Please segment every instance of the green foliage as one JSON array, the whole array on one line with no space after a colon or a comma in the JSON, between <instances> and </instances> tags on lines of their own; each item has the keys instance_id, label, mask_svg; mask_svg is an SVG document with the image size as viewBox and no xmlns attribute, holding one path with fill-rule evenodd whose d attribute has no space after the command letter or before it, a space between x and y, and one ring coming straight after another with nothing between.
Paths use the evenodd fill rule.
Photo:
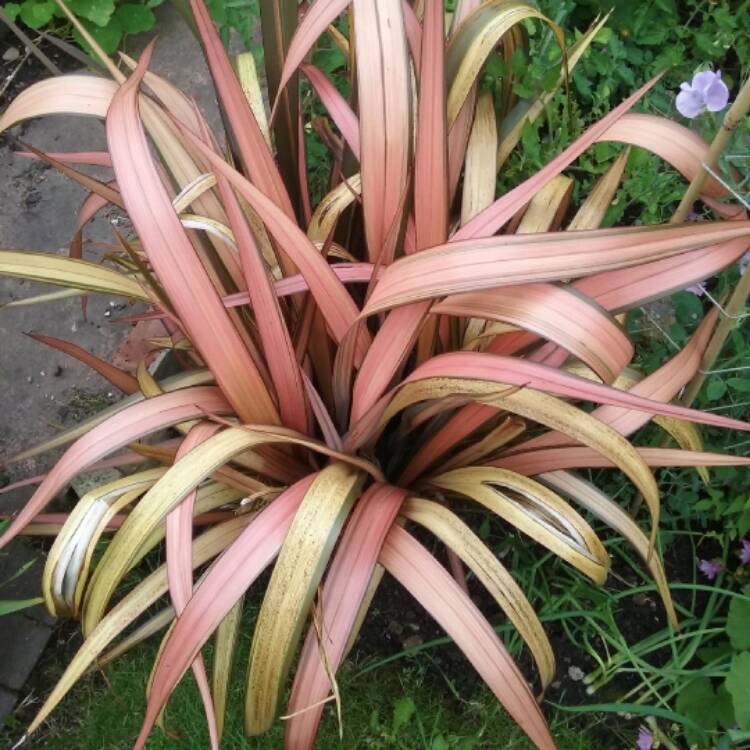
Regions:
<instances>
[{"instance_id":1,"label":"green foliage","mask_svg":"<svg viewBox=\"0 0 750 750\"><path fill-rule=\"evenodd\" d=\"M0 599L0 617L27 609L43 602L43 598L31 598L22 600ZM0 592L2 592L2 588L22 575L30 566L34 564L35 560L31 560L22 566L9 578L0 582ZM8 521L4 520L0 522L0 534L9 525ZM0 475L0 483L2 483L2 475Z\"/></svg>"},{"instance_id":2,"label":"green foliage","mask_svg":"<svg viewBox=\"0 0 750 750\"><path fill-rule=\"evenodd\" d=\"M747 598L737 598L732 600L729 609L726 628L732 647L738 651L744 651L750 649L750 587L745 591Z\"/></svg>"},{"instance_id":3,"label":"green foliage","mask_svg":"<svg viewBox=\"0 0 750 750\"><path fill-rule=\"evenodd\" d=\"M49 23L55 13L56 6L53 2L46 0L37 1L35 0L27 0L20 5L8 9L11 19L16 8L21 21L31 28L39 28Z\"/></svg>"},{"instance_id":4,"label":"green foliage","mask_svg":"<svg viewBox=\"0 0 750 750\"><path fill-rule=\"evenodd\" d=\"M262 63L262 45L253 39L253 33L259 13L259 0L207 0L206 3L219 30L224 44L228 45L232 28L237 32L246 50L252 51L256 58L256 64Z\"/></svg>"},{"instance_id":5,"label":"green foliage","mask_svg":"<svg viewBox=\"0 0 750 750\"><path fill-rule=\"evenodd\" d=\"M699 677L684 687L679 694L676 704L677 710L689 718L702 729L708 731L713 731L720 727L724 729L730 729L734 722L732 699L725 687L721 685L716 691L709 677ZM705 734L688 726L685 733L688 740L691 744L705 744Z\"/></svg>"},{"instance_id":6,"label":"green foliage","mask_svg":"<svg viewBox=\"0 0 750 750\"><path fill-rule=\"evenodd\" d=\"M734 656L726 683L727 689L731 695L737 724L743 731L750 731L750 691L748 687L750 683L750 652L745 651Z\"/></svg>"},{"instance_id":7,"label":"green foliage","mask_svg":"<svg viewBox=\"0 0 750 750\"><path fill-rule=\"evenodd\" d=\"M80 20L86 28L107 53L115 53L126 35L150 31L154 26L156 20L152 9L161 4L164 0L69 0L68 7ZM20 3L8 3L3 8L12 20L19 20L27 26L34 29L44 28L60 36L71 36L84 49L90 53L89 46L77 30L73 29L62 12L53 0L24 0Z\"/></svg>"},{"instance_id":8,"label":"green foliage","mask_svg":"<svg viewBox=\"0 0 750 750\"><path fill-rule=\"evenodd\" d=\"M743 69L750 58L750 42L742 19L748 8L748 3L729 0L655 0L651 2L632 2L628 0L569 0L562 4L541 0L539 4L544 10L554 13L565 13L566 27L584 28L595 15L613 11L607 26L610 31L579 66L573 77L574 86L587 103L592 105L595 112L604 111L628 94L640 81L667 70L661 90L653 99L667 105L672 98L665 94L674 90L680 82L691 76L696 67L705 65L721 69L731 88L741 81ZM597 82L595 86L588 85L593 80Z\"/></svg>"},{"instance_id":9,"label":"green foliage","mask_svg":"<svg viewBox=\"0 0 750 750\"><path fill-rule=\"evenodd\" d=\"M532 750L532 745L497 706L490 692L480 687L455 696L431 667L432 659L425 655L403 664L384 666L362 678L357 665L344 665L339 676L340 687L351 696L343 702L343 742L339 739L338 728L332 712L326 717L315 746L319 750L465 750L508 746L516 750ZM65 702L65 710L51 720L37 735L32 735L24 747L33 750L52 748L59 750L128 750L139 725L144 702L144 684L156 648L148 645L103 668L106 681L96 672L80 684ZM175 692L166 715L166 732L153 732L146 750L201 750L208 746L208 737L194 680L184 680ZM224 735L226 747L276 750L283 746L283 722L278 722L269 734L249 740L244 735L241 711L229 711ZM598 750L599 746L565 718L553 722L559 750ZM0 745L10 747L23 730L23 722L12 716L4 731L0 726ZM245 666L241 658L237 658L230 692L241 705Z\"/></svg>"},{"instance_id":10,"label":"green foliage","mask_svg":"<svg viewBox=\"0 0 750 750\"><path fill-rule=\"evenodd\" d=\"M19 600L0 600L0 616L8 615L37 605L43 602L43 598L29 598L31 599Z\"/></svg>"}]
</instances>

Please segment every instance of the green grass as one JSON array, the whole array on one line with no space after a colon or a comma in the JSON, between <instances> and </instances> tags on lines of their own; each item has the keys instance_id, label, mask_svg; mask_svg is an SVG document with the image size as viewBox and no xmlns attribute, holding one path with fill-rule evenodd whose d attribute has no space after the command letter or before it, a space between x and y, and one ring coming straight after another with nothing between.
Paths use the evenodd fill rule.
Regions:
<instances>
[{"instance_id":1,"label":"green grass","mask_svg":"<svg viewBox=\"0 0 750 750\"><path fill-rule=\"evenodd\" d=\"M490 694L479 686L469 695L461 695L446 680L441 686L429 664L429 656L386 665L357 678L358 667L347 664L340 673L344 735L341 742L332 707L326 710L316 746L320 750L338 749L393 748L436 750L504 747L515 750L529 750L533 748ZM23 746L29 750L48 747L52 750L123 750L131 748L139 729L144 705L144 686L155 652L153 647L144 647L106 668L106 682L99 674L88 677L72 692L38 736ZM202 749L208 747L207 733L200 700L192 678L186 678L174 694L167 713L166 726L171 737L158 729L154 730L147 746L148 750ZM280 722L265 736L249 739L244 736L242 725L243 687L241 679L234 679L231 697L232 704L225 732L223 747L268 750L283 747L283 729ZM553 727L561 750L592 750L601 746L573 727L571 717L563 717ZM0 739L17 739L23 728L19 726ZM234 677L243 676L244 670L239 664Z\"/></svg>"}]
</instances>

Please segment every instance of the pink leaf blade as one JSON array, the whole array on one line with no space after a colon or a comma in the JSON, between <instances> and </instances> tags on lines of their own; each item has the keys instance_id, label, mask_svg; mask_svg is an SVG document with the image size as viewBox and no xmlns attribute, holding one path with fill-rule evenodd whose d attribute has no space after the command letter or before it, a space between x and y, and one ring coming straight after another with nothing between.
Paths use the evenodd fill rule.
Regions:
<instances>
[{"instance_id":1,"label":"pink leaf blade","mask_svg":"<svg viewBox=\"0 0 750 750\"><path fill-rule=\"evenodd\" d=\"M504 195L458 230L454 236L455 241L471 238L488 237L497 231L545 185L576 159L612 125L630 109L658 82L662 74L658 74L603 118L589 128L586 132L554 159L530 178Z\"/></svg>"},{"instance_id":2,"label":"pink leaf blade","mask_svg":"<svg viewBox=\"0 0 750 750\"><path fill-rule=\"evenodd\" d=\"M373 406L384 392L398 369L409 355L417 339L418 335L431 306L431 302L421 302L395 309L389 313L368 350L354 384L352 399L351 422L354 423Z\"/></svg>"},{"instance_id":3,"label":"pink leaf blade","mask_svg":"<svg viewBox=\"0 0 750 750\"><path fill-rule=\"evenodd\" d=\"M262 344L266 362L275 388L282 424L305 435L309 428L309 414L304 384L292 341L270 278L269 273L256 241L231 186L223 175L217 175L217 183L236 243L239 250L241 264Z\"/></svg>"},{"instance_id":4,"label":"pink leaf blade","mask_svg":"<svg viewBox=\"0 0 750 750\"><path fill-rule=\"evenodd\" d=\"M501 295L491 291L453 295L434 305L432 312L458 316L483 318L506 322L536 333L562 347L592 368L606 382L612 382L633 357L633 346L620 325L594 302L563 287L542 283L507 287Z\"/></svg>"},{"instance_id":5,"label":"pink leaf blade","mask_svg":"<svg viewBox=\"0 0 750 750\"><path fill-rule=\"evenodd\" d=\"M454 294L534 282L566 280L639 265L737 239L750 239L750 221L711 222L585 230L571 232L497 236L474 240L453 241L400 259L386 268L373 290L361 315L365 316L401 305Z\"/></svg>"},{"instance_id":6,"label":"pink leaf blade","mask_svg":"<svg viewBox=\"0 0 750 750\"><path fill-rule=\"evenodd\" d=\"M204 47L208 64L223 108L243 162L254 183L280 209L293 220L294 210L273 156L244 93L203 0L190 0L190 4Z\"/></svg>"},{"instance_id":7,"label":"pink leaf blade","mask_svg":"<svg viewBox=\"0 0 750 750\"><path fill-rule=\"evenodd\" d=\"M88 151L86 152L47 152L48 156L58 161L69 164L108 167L112 166L111 157L107 151ZM16 151L16 155L35 160L39 160L39 156L32 152L20 151Z\"/></svg>"},{"instance_id":8,"label":"pink leaf blade","mask_svg":"<svg viewBox=\"0 0 750 750\"><path fill-rule=\"evenodd\" d=\"M415 160L414 210L415 215L417 250L445 243L448 229L448 170L445 74L445 45L444 12L442 0L427 0L423 27L417 136Z\"/></svg>"},{"instance_id":9,"label":"pink leaf blade","mask_svg":"<svg viewBox=\"0 0 750 750\"><path fill-rule=\"evenodd\" d=\"M544 449L512 454L491 461L487 465L496 466L529 476L552 471L585 468L616 468L612 462L593 449L583 446L573 446ZM750 466L750 458L728 454L683 450L683 449L635 447L645 462L651 468L670 467L682 467L686 468L728 466Z\"/></svg>"},{"instance_id":10,"label":"pink leaf blade","mask_svg":"<svg viewBox=\"0 0 750 750\"><path fill-rule=\"evenodd\" d=\"M214 387L198 386L168 393L134 404L94 427L69 448L45 477L33 495L0 538L0 548L5 547L29 521L34 518L75 475L103 457L143 436L162 428L202 416L206 413L229 414L233 411L220 390Z\"/></svg>"},{"instance_id":11,"label":"pink leaf blade","mask_svg":"<svg viewBox=\"0 0 750 750\"><path fill-rule=\"evenodd\" d=\"M138 110L138 87L149 62L152 50L150 46L142 55L136 70L114 96L107 115L107 136L116 176L130 217L141 240L157 277L167 293L191 341L211 367L219 384L241 418L249 422L279 424L278 413L256 364L230 319L214 287L183 228L151 157Z\"/></svg>"},{"instance_id":12,"label":"pink leaf blade","mask_svg":"<svg viewBox=\"0 0 750 750\"><path fill-rule=\"evenodd\" d=\"M99 358L82 348L71 342L38 333L28 333L27 335L31 338L76 359L97 372L108 381L124 393L130 395L139 391L139 387L137 379L106 361Z\"/></svg>"},{"instance_id":13,"label":"pink leaf blade","mask_svg":"<svg viewBox=\"0 0 750 750\"><path fill-rule=\"evenodd\" d=\"M398 227L402 219L404 199L410 179L409 164L411 141L411 76L401 0L353 0L360 131L362 195L369 260L389 263L394 254Z\"/></svg>"},{"instance_id":14,"label":"pink leaf blade","mask_svg":"<svg viewBox=\"0 0 750 750\"><path fill-rule=\"evenodd\" d=\"M269 199L238 172L232 168L181 123L176 123L180 130L207 160L215 171L223 175L232 185L254 208L284 251L298 267L336 340L340 342L355 323L358 315L356 304L334 272L303 231ZM360 338L358 360L361 361L369 336L363 334Z\"/></svg>"},{"instance_id":15,"label":"pink leaf blade","mask_svg":"<svg viewBox=\"0 0 750 750\"><path fill-rule=\"evenodd\" d=\"M299 69L309 80L326 109L344 138L356 159L360 159L361 150L360 141L359 122L357 117L347 102L330 80L320 69L311 64L302 64Z\"/></svg>"},{"instance_id":16,"label":"pink leaf blade","mask_svg":"<svg viewBox=\"0 0 750 750\"><path fill-rule=\"evenodd\" d=\"M719 317L719 310L713 306L686 346L662 366L629 389L628 393L664 403L671 401L692 378L700 367L703 354ZM597 407L591 414L627 437L650 421L651 415L642 411L632 410L610 405ZM518 451L552 447L570 443L570 439L558 433L550 432L517 446Z\"/></svg>"},{"instance_id":17,"label":"pink leaf blade","mask_svg":"<svg viewBox=\"0 0 750 750\"><path fill-rule=\"evenodd\" d=\"M167 515L165 532L167 573L170 597L175 613L179 616L193 592L192 555L193 533L193 513L197 491L193 490ZM209 728L210 743L213 750L218 750L219 740L213 702L203 657L199 654L191 665L203 704ZM175 459L177 462L195 447L209 438L218 431L219 425L207 423L199 423L192 428L178 449Z\"/></svg>"},{"instance_id":18,"label":"pink leaf blade","mask_svg":"<svg viewBox=\"0 0 750 750\"><path fill-rule=\"evenodd\" d=\"M285 88L312 48L317 40L336 19L350 5L352 0L317 0L308 9L300 21L288 47L280 80L279 92ZM274 115L278 104L278 96L273 108Z\"/></svg>"},{"instance_id":19,"label":"pink leaf blade","mask_svg":"<svg viewBox=\"0 0 750 750\"><path fill-rule=\"evenodd\" d=\"M373 437L380 418L398 389L411 383L432 378L492 382L523 388L529 388L560 397L611 405L653 414L675 417L693 422L743 431L750 431L750 423L671 404L665 404L602 384L590 381L560 370L526 360L478 352L456 352L436 356L415 369L398 387L381 398L378 403L355 424L348 435L344 444L350 449L363 445Z\"/></svg>"},{"instance_id":20,"label":"pink leaf blade","mask_svg":"<svg viewBox=\"0 0 750 750\"><path fill-rule=\"evenodd\" d=\"M406 492L398 487L376 484L371 486L361 498L349 520L326 578L321 595L322 608L321 627L325 637L320 647L324 648L329 666L334 674L338 669L386 536L397 514ZM323 710L323 702L331 688L330 681L321 661L317 636L314 626L310 626L295 677L287 713L295 715L286 723L285 744L286 748L311 748Z\"/></svg>"}]
</instances>

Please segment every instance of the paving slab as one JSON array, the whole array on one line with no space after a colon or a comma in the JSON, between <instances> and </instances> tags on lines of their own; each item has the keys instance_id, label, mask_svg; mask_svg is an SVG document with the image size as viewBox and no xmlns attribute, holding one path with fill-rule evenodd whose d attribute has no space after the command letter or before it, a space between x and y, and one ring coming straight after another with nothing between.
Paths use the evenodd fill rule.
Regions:
<instances>
[{"instance_id":1,"label":"paving slab","mask_svg":"<svg viewBox=\"0 0 750 750\"><path fill-rule=\"evenodd\" d=\"M70 358L47 348L24 335L33 331L67 339L103 358L111 357L127 335L127 327L114 322L122 310L122 301L98 295L90 295L87 318L83 314L80 300L75 298L27 307L0 308L0 456L8 456L55 434L75 416L65 407L72 401L74 413L92 399L95 408L117 399L118 394L104 379ZM37 250L65 254L76 228L78 208L86 196L85 190L44 164L19 157L7 140L0 148L0 248ZM212 126L220 132L221 123L210 79L199 44L178 12L170 5L158 8L158 39L151 68L194 96ZM95 118L52 116L15 127L14 135L46 151L103 150L106 143L103 124ZM114 208L97 217L86 229L86 257L97 261L102 252L91 243L112 242L111 221L122 222L121 213ZM51 286L0 278L0 304L51 291ZM47 469L54 455L21 463L10 470L10 480ZM136 55L152 35L136 36L129 50ZM92 170L102 178L109 172Z\"/></svg>"},{"instance_id":2,"label":"paving slab","mask_svg":"<svg viewBox=\"0 0 750 750\"><path fill-rule=\"evenodd\" d=\"M17 692L22 689L52 633L52 627L24 616L22 612L2 617L2 636L0 640L0 685Z\"/></svg>"},{"instance_id":3,"label":"paving slab","mask_svg":"<svg viewBox=\"0 0 750 750\"><path fill-rule=\"evenodd\" d=\"M18 600L35 598L41 595L40 580L44 562L44 558L41 550L31 548L26 544L13 542L9 547L0 552L0 600ZM54 625L54 620L41 604L22 611L24 616L48 626Z\"/></svg>"},{"instance_id":4,"label":"paving slab","mask_svg":"<svg viewBox=\"0 0 750 750\"><path fill-rule=\"evenodd\" d=\"M17 694L0 686L0 718L1 718L9 714L13 709L17 700Z\"/></svg>"},{"instance_id":5,"label":"paving slab","mask_svg":"<svg viewBox=\"0 0 750 750\"><path fill-rule=\"evenodd\" d=\"M2 467L2 459L58 434L61 429L119 399L119 394L108 382L75 360L35 342L24 334L35 331L71 341L104 359L112 358L126 338L129 328L114 322L118 316L127 313L121 300L90 294L86 316L78 298L25 307L2 307L5 303L52 291L53 286L0 278L0 485L48 470L60 451ZM79 208L87 192L43 163L29 161L14 153L19 145L4 137L0 141L0 248L66 254L76 227ZM151 69L169 79L195 99L217 134L221 133L221 122L209 75L198 43L179 14L170 4L157 9L158 39ZM51 633L50 620L41 608L0 618L0 720L11 710ZM25 123L13 129L13 135L46 151L86 151L106 148L104 125L94 118L55 116ZM42 553L17 539L0 560L0 584L32 559L32 565L6 590L0 588L0 599L38 597ZM128 230L119 210L104 210L86 229L85 258L97 261L107 249L95 244L112 242L111 223ZM25 488L0 496L0 514L18 510L32 493ZM153 34L134 36L127 50L136 56ZM111 171L84 168L100 178L111 178Z\"/></svg>"}]
</instances>

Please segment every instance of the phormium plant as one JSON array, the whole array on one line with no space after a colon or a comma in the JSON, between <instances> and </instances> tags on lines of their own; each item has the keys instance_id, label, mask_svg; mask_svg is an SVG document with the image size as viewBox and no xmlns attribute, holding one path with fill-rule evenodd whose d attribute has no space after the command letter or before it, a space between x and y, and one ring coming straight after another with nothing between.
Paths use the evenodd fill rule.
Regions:
<instances>
[{"instance_id":1,"label":"phormium plant","mask_svg":"<svg viewBox=\"0 0 750 750\"><path fill-rule=\"evenodd\" d=\"M161 320L182 372L158 383L143 362L136 379L61 342L45 339L92 363L129 395L119 405L54 441L71 445L3 535L3 545L30 524L51 523L43 508L75 475L103 462L118 463L159 462L87 493L61 525L46 562L42 591L50 612L81 618L85 641L29 729L34 731L82 674L133 625L116 652L169 624L150 682L146 715L135 747L142 748L180 678L192 667L205 705L213 747L219 745L230 669L245 591L272 565L250 650L245 711L247 733L260 734L277 720L290 675L294 673L284 721L288 748L310 747L342 661L387 570L451 636L514 719L540 748L555 747L537 700L497 635L467 594L464 566L488 589L524 638L536 662L542 691L554 676L554 657L540 622L510 574L460 517L465 504L477 503L600 583L608 573L606 550L575 504L627 537L648 564L672 621L677 621L654 542L660 503L652 467L745 464L750 460L702 452L693 422L749 430L749 424L669 403L696 371L719 312L713 308L683 351L645 378L628 368L635 350L615 315L706 278L739 259L750 246L750 222L713 177L704 184L702 197L719 218L713 222L598 228L625 168L625 152L567 222L572 181L561 173L595 142L613 141L649 149L692 179L708 147L686 128L659 117L628 113L655 81L647 83L531 178L496 199L496 174L527 120L539 116L550 90L518 109L511 71L499 102L476 88L485 61L498 44L506 58L525 43L524 24L533 19L561 31L532 6L513 0L461 0L447 30L441 0L320 0L298 7L296 0L261 1L273 132L265 132L257 79L244 67L235 72L201 0L190 1L227 126L227 142L214 135L190 98L149 70L150 46L126 75L108 60L111 79L76 74L38 83L19 96L0 119L0 131L26 119L54 112L104 117L107 152L35 155L64 171L92 191L81 211L80 226L109 202L126 209L135 231L103 265L85 261L77 235L73 256L1 250L0 273L143 301L149 309L137 317ZM302 135L311 127L297 92L304 74L331 117L312 123L331 150L330 191L316 207L310 203ZM616 504L573 470L613 466L643 494L649 514L645 532ZM352 95L349 101L304 57L326 32L348 53ZM626 438L653 417L687 449L636 447ZM118 587L151 550L164 543L167 562L117 600ZM451 574L413 535L418 526L448 548ZM98 182L71 164L112 165L114 181ZM564 55L570 68L580 59L596 27ZM212 636L216 641L210 681L200 650ZM173 426L182 437L153 444L142 439ZM143 624L141 616L168 593L170 602ZM95 565L94 547L109 532L112 536Z\"/></svg>"}]
</instances>

